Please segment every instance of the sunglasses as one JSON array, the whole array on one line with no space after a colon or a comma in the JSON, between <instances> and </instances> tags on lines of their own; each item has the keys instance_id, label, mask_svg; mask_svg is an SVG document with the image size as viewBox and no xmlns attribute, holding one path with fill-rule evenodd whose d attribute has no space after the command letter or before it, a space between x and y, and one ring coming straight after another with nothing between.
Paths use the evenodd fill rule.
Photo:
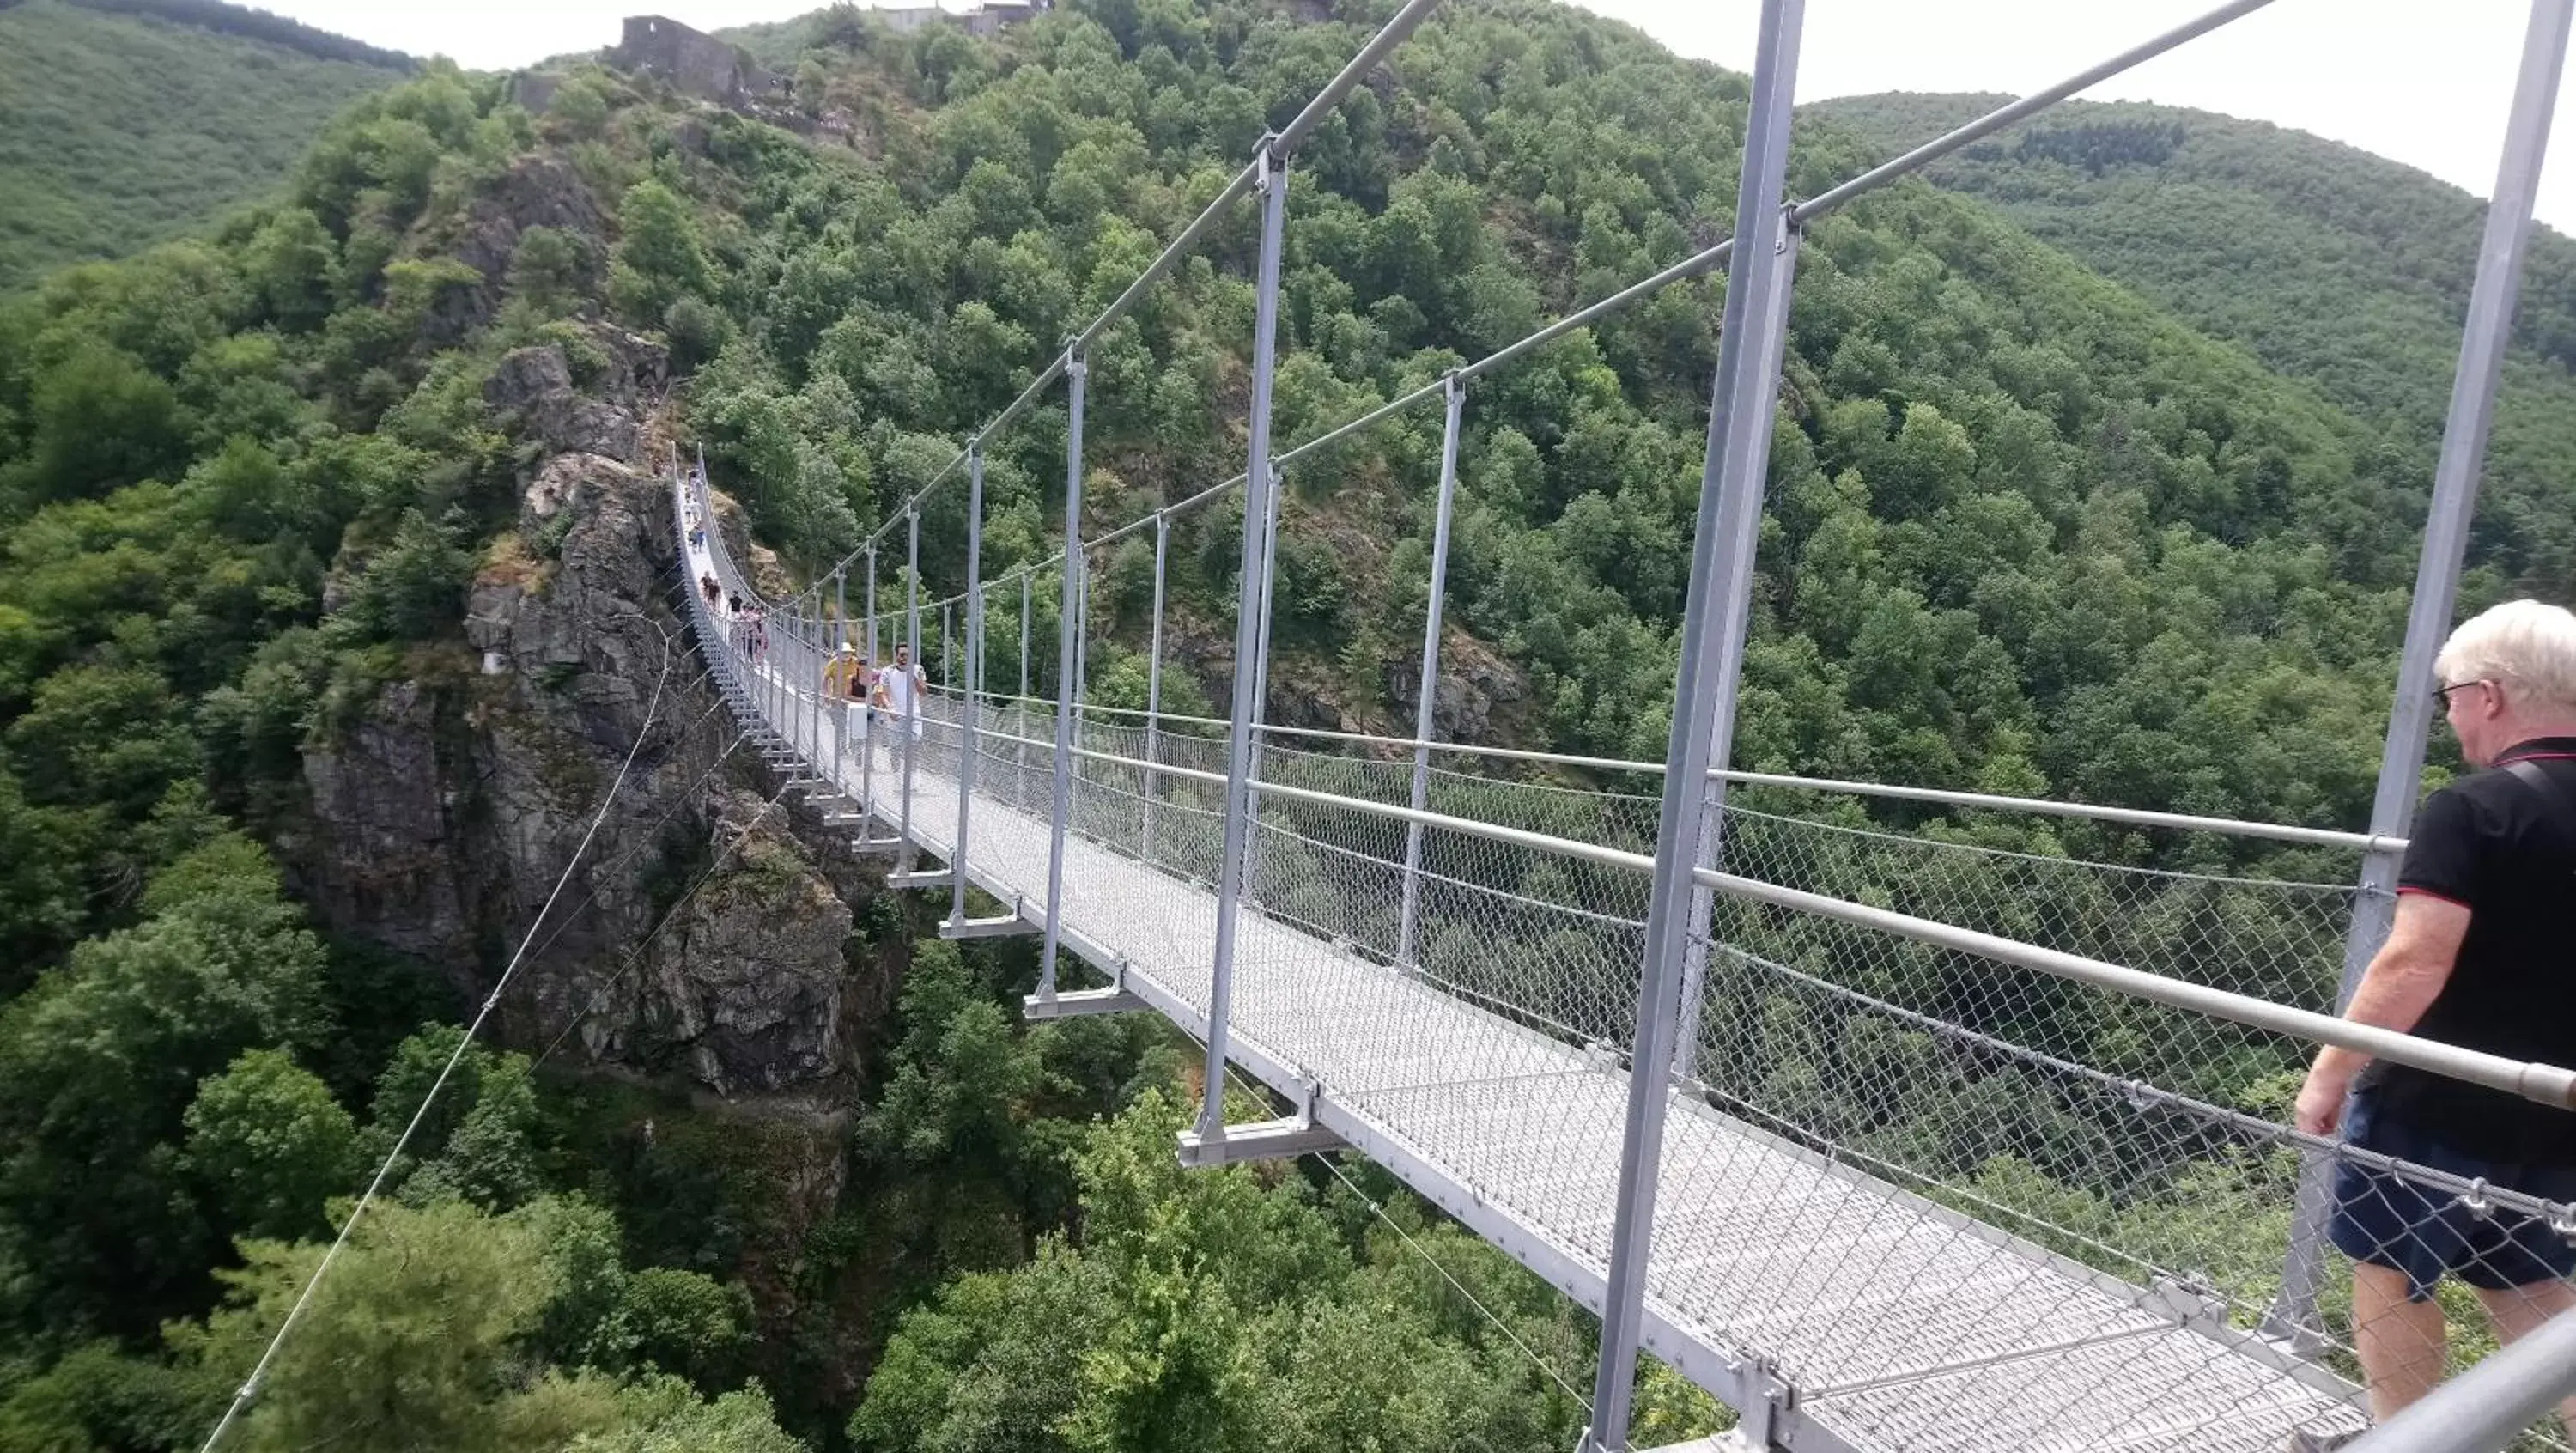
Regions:
<instances>
[{"instance_id":1,"label":"sunglasses","mask_svg":"<svg viewBox=\"0 0 2576 1453\"><path fill-rule=\"evenodd\" d=\"M2471 686L2491 685L2490 681L2483 679L2475 679L2436 687L2431 693L2437 705L2446 711L2449 706L2451 694Z\"/></svg>"}]
</instances>

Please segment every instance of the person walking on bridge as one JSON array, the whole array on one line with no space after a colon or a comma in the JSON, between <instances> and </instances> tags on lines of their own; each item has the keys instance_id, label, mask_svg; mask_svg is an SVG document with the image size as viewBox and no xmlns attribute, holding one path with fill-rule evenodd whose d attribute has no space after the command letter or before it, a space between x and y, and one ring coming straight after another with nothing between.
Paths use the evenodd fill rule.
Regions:
<instances>
[{"instance_id":1,"label":"person walking on bridge","mask_svg":"<svg viewBox=\"0 0 2576 1453\"><path fill-rule=\"evenodd\" d=\"M846 637L839 648L825 663L821 687L825 697L837 703L836 727L840 734L838 751L846 756L854 744L859 751L866 751L868 719L874 675L866 659Z\"/></svg>"},{"instance_id":2,"label":"person walking on bridge","mask_svg":"<svg viewBox=\"0 0 2576 1453\"><path fill-rule=\"evenodd\" d=\"M2576 893L2576 614L2530 599L2500 604L2459 626L2436 658L2437 694L2471 771L2426 798L2402 863L2393 929L2365 972L2343 1018L2520 1060L2576 1066L2576 936L2566 916ZM2432 1289L2446 1273L2472 1289L2501 1340L2509 1342L2575 1305L2576 1246L2539 1218L2477 1205L2416 1180L2349 1162L2338 1165L2329 1239L2356 1263L2352 1319L2374 1419L2385 1420L2431 1391L2445 1370L2446 1325ZM2576 1114L2331 1046L2318 1052L2295 1104L2299 1128L2417 1165L2555 1202L2576 1201ZM2293 1448L2328 1448L2342 1441L2302 1433ZM2562 1410L2576 1428L2576 1398Z\"/></svg>"},{"instance_id":3,"label":"person walking on bridge","mask_svg":"<svg viewBox=\"0 0 2576 1453\"><path fill-rule=\"evenodd\" d=\"M927 679L919 666L912 661L909 644L897 642L891 663L875 675L875 700L881 715L896 726L897 734L892 750L902 754L889 764L890 770L901 770L903 763L915 752L923 734L922 713Z\"/></svg>"},{"instance_id":4,"label":"person walking on bridge","mask_svg":"<svg viewBox=\"0 0 2576 1453\"><path fill-rule=\"evenodd\" d=\"M900 722L909 722L909 738L917 742L923 734L921 714L927 689L926 676L921 667L912 661L909 644L897 643L891 666L879 675L884 707L890 716Z\"/></svg>"}]
</instances>

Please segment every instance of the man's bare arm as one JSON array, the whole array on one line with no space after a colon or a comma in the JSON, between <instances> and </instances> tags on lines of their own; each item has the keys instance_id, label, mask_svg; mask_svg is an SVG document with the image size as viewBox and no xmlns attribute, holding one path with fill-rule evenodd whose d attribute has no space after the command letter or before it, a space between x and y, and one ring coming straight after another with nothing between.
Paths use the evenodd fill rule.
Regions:
<instances>
[{"instance_id":1,"label":"man's bare arm","mask_svg":"<svg viewBox=\"0 0 2576 1453\"><path fill-rule=\"evenodd\" d=\"M2403 1032L2412 1030L2446 986L2473 915L2469 906L2430 894L2410 893L2400 897L2391 934L2371 962L2343 1017L2354 1022ZM2297 1127L2312 1134L2330 1134L2339 1120L2344 1096L2370 1057L2357 1051L2327 1045L2319 1050L2297 1102Z\"/></svg>"}]
</instances>

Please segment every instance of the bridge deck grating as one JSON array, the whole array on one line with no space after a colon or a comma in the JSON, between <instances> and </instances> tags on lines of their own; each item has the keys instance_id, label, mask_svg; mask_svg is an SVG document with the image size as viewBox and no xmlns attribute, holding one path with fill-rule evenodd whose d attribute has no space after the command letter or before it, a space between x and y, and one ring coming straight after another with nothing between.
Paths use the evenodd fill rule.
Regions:
<instances>
[{"instance_id":1,"label":"bridge deck grating","mask_svg":"<svg viewBox=\"0 0 2576 1453\"><path fill-rule=\"evenodd\" d=\"M1679 1096L1666 1133L1648 1296L1672 1326L1705 1329L1720 1356L1752 1348L1805 1395L1795 1429L1853 1451L2259 1449L2284 1447L2290 1428L2355 1429L2363 1420L2346 1387L2313 1368L2296 1372L2241 1333L2187 1327L2149 1292L2079 1266ZM1625 1071L1315 934L1247 908L1239 920L1231 1032L1416 1152L1447 1185L1416 1188L1503 1207L1599 1273L1608 1261L1626 1091ZM1102 946L1205 1021L1217 904L1210 888L1078 835L1067 840L1063 921L1072 940ZM1051 832L1045 817L1013 804L1045 799L997 776L975 792L968 845L977 876L1043 912ZM934 736L914 774L909 831L924 853L944 859L953 851L958 793ZM889 728L873 736L878 820L893 828L902 778ZM831 772L832 749L802 714L785 729ZM853 750L839 775L854 790L865 776Z\"/></svg>"}]
</instances>

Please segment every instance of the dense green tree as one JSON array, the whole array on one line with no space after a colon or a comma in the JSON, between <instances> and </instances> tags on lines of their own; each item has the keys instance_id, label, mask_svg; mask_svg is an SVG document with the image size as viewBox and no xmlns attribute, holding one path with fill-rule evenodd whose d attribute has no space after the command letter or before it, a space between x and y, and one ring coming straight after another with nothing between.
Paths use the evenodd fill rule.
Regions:
<instances>
[{"instance_id":1,"label":"dense green tree","mask_svg":"<svg viewBox=\"0 0 2576 1453\"><path fill-rule=\"evenodd\" d=\"M700 246L696 223L685 201L658 180L647 179L630 188L620 206L621 236L611 258L609 282L611 300L620 312L649 326L658 324L667 310L683 297L706 293L710 280L709 267Z\"/></svg>"},{"instance_id":2,"label":"dense green tree","mask_svg":"<svg viewBox=\"0 0 2576 1453\"><path fill-rule=\"evenodd\" d=\"M187 1170L205 1190L210 1212L237 1235L280 1240L322 1231L325 1201L356 1189L360 1171L358 1127L320 1080L276 1050L248 1050L221 1074L202 1080L185 1113Z\"/></svg>"},{"instance_id":3,"label":"dense green tree","mask_svg":"<svg viewBox=\"0 0 2576 1453\"><path fill-rule=\"evenodd\" d=\"M140 1331L199 1293L211 1251L179 1148L196 1087L253 1048L316 1046L325 1035L322 949L269 875L217 880L134 927L77 945L68 962L0 1012L0 1255L25 1267L10 1310L59 1330Z\"/></svg>"}]
</instances>

